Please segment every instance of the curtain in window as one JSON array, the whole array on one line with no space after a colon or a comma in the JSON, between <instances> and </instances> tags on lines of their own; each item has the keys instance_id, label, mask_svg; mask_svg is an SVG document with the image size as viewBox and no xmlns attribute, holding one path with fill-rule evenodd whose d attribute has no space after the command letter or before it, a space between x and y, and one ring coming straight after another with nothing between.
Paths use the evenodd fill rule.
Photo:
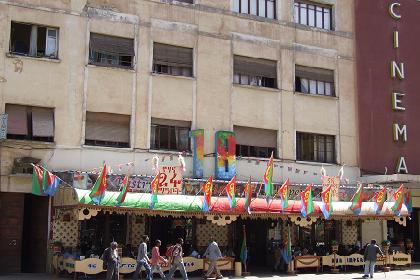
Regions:
<instances>
[{"instance_id":1,"label":"curtain in window","mask_svg":"<svg viewBox=\"0 0 420 280\"><path fill-rule=\"evenodd\" d=\"M95 52L112 55L123 56L134 56L134 41L133 39L117 37L100 34L94 33L90 33L90 51Z\"/></svg>"},{"instance_id":2,"label":"curtain in window","mask_svg":"<svg viewBox=\"0 0 420 280\"><path fill-rule=\"evenodd\" d=\"M8 134L21 135L27 135L28 133L27 118L27 110L25 106L18 105L6 104L6 112L8 115L8 123L7 132Z\"/></svg>"},{"instance_id":3,"label":"curtain in window","mask_svg":"<svg viewBox=\"0 0 420 280\"><path fill-rule=\"evenodd\" d=\"M193 49L189 48L175 46L164 44L158 43L154 43L153 50L153 63L156 64L179 67L188 67L193 68Z\"/></svg>"},{"instance_id":4,"label":"curtain in window","mask_svg":"<svg viewBox=\"0 0 420 280\"><path fill-rule=\"evenodd\" d=\"M254 76L261 76L263 77L277 79L277 62L269 60L252 58L240 56L234 56L234 74L240 74Z\"/></svg>"},{"instance_id":5,"label":"curtain in window","mask_svg":"<svg viewBox=\"0 0 420 280\"><path fill-rule=\"evenodd\" d=\"M272 130L255 128L239 126L234 126L234 130L236 137L237 144L241 145L254 146L264 147L268 147L277 148L277 130Z\"/></svg>"},{"instance_id":6,"label":"curtain in window","mask_svg":"<svg viewBox=\"0 0 420 280\"><path fill-rule=\"evenodd\" d=\"M317 68L307 67L296 65L296 77L302 78L306 78L310 80L314 80L328 82L334 83L334 71L332 70Z\"/></svg>"},{"instance_id":7,"label":"curtain in window","mask_svg":"<svg viewBox=\"0 0 420 280\"><path fill-rule=\"evenodd\" d=\"M87 112L86 119L86 128L85 139L90 140L107 141L114 142L129 143L130 133L130 116L126 115L106 113L101 113Z\"/></svg>"},{"instance_id":8,"label":"curtain in window","mask_svg":"<svg viewBox=\"0 0 420 280\"><path fill-rule=\"evenodd\" d=\"M33 107L32 110L32 128L33 136L38 137L54 137L54 111L53 109L45 108L39 108Z\"/></svg>"}]
</instances>

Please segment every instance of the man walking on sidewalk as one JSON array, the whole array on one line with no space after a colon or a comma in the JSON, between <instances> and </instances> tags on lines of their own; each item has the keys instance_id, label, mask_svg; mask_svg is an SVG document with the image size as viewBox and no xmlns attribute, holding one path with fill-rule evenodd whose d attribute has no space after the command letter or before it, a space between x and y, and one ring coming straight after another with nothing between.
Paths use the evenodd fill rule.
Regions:
<instances>
[{"instance_id":1,"label":"man walking on sidewalk","mask_svg":"<svg viewBox=\"0 0 420 280\"><path fill-rule=\"evenodd\" d=\"M377 244L376 246L376 240L372 239L370 244L368 244L366 248L364 253L365 267L363 278L368 278L370 274L370 278L373 278L374 270L377 258L377 256L378 252L381 256L383 256L383 252L381 250Z\"/></svg>"},{"instance_id":2,"label":"man walking on sidewalk","mask_svg":"<svg viewBox=\"0 0 420 280\"><path fill-rule=\"evenodd\" d=\"M162 280L166 280L166 277L162 270L161 265L161 263L165 263L169 262L160 255L159 247L161 246L161 242L162 241L158 240L155 241L155 245L152 249L152 256L151 260L152 268L152 279L153 277L153 272L156 271L158 272L162 279Z\"/></svg>"},{"instance_id":3,"label":"man walking on sidewalk","mask_svg":"<svg viewBox=\"0 0 420 280\"><path fill-rule=\"evenodd\" d=\"M207 272L205 275L205 278L209 278L214 271L216 272L216 276L218 280L219 279L223 278L223 277L217 265L217 262L222 256L221 252L218 245L215 241L213 237L212 236L211 241L211 242L208 246L204 254L204 256L208 258L210 262L209 265Z\"/></svg>"},{"instance_id":4,"label":"man walking on sidewalk","mask_svg":"<svg viewBox=\"0 0 420 280\"><path fill-rule=\"evenodd\" d=\"M183 280L188 280L187 272L186 272L183 260L183 249L182 251L183 239L179 238L173 248L172 251L171 267L166 278L169 280L172 279L173 275L178 268L183 278Z\"/></svg>"},{"instance_id":5,"label":"man walking on sidewalk","mask_svg":"<svg viewBox=\"0 0 420 280\"><path fill-rule=\"evenodd\" d=\"M150 261L147 255L147 243L149 240L148 236L144 235L142 238L142 243L139 245L137 259L137 266L135 271L133 275L133 280L138 280L139 274L141 270L141 267L144 266L147 275L146 276L146 280L152 280L152 276L151 269L150 264L149 266Z\"/></svg>"}]
</instances>

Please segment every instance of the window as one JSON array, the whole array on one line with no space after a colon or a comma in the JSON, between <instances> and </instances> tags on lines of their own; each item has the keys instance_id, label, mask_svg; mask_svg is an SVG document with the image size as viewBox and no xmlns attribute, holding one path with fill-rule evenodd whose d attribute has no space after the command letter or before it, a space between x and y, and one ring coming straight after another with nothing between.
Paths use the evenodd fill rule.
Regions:
<instances>
[{"instance_id":1,"label":"window","mask_svg":"<svg viewBox=\"0 0 420 280\"><path fill-rule=\"evenodd\" d=\"M277 136L277 131L264 129L254 128L239 126L234 126L234 130L236 137L237 144L236 147L236 156L249 157L253 157L270 158L272 151L275 157L276 156Z\"/></svg>"},{"instance_id":2,"label":"window","mask_svg":"<svg viewBox=\"0 0 420 280\"><path fill-rule=\"evenodd\" d=\"M311 2L303 1L295 1L294 6L294 16L295 22L301 24L319 28L323 29L332 30L332 7L327 5L323 5Z\"/></svg>"},{"instance_id":3,"label":"window","mask_svg":"<svg viewBox=\"0 0 420 280\"><path fill-rule=\"evenodd\" d=\"M231 0L231 10L238 13L249 14L262 17L274 19L276 18L276 0Z\"/></svg>"},{"instance_id":4,"label":"window","mask_svg":"<svg viewBox=\"0 0 420 280\"><path fill-rule=\"evenodd\" d=\"M190 138L189 136L191 123L190 122L170 120L158 119L153 118L151 128L151 136L150 143L151 149L161 150L184 151L190 151Z\"/></svg>"},{"instance_id":5,"label":"window","mask_svg":"<svg viewBox=\"0 0 420 280\"><path fill-rule=\"evenodd\" d=\"M87 112L86 115L85 138L85 145L100 146L112 147L121 148L128 148L130 145L130 116L128 115L117 114L107 113Z\"/></svg>"},{"instance_id":6,"label":"window","mask_svg":"<svg viewBox=\"0 0 420 280\"><path fill-rule=\"evenodd\" d=\"M42 26L24 23L12 22L11 27L10 52L14 54L23 55L33 57L39 57L58 58L58 29L56 28Z\"/></svg>"},{"instance_id":7,"label":"window","mask_svg":"<svg viewBox=\"0 0 420 280\"><path fill-rule=\"evenodd\" d=\"M54 109L50 108L36 107L27 106L10 104L6 104L6 112L8 116L7 138L10 139L33 140L35 141L54 142Z\"/></svg>"},{"instance_id":8,"label":"window","mask_svg":"<svg viewBox=\"0 0 420 280\"><path fill-rule=\"evenodd\" d=\"M173 2L179 2L191 4L194 4L194 0L176 0Z\"/></svg>"},{"instance_id":9,"label":"window","mask_svg":"<svg viewBox=\"0 0 420 280\"><path fill-rule=\"evenodd\" d=\"M133 68L134 48L134 41L133 39L117 37L99 34L95 33L90 33L89 56L89 64L112 67L129 68Z\"/></svg>"},{"instance_id":10,"label":"window","mask_svg":"<svg viewBox=\"0 0 420 280\"><path fill-rule=\"evenodd\" d=\"M239 56L234 56L234 72L233 83L236 84L249 85L262 87L275 88L277 87L277 65L276 61L267 60L263 59L258 59Z\"/></svg>"},{"instance_id":11,"label":"window","mask_svg":"<svg viewBox=\"0 0 420 280\"><path fill-rule=\"evenodd\" d=\"M321 95L330 96L335 96L334 85L334 71L330 70L318 68L313 68L300 66L296 66L295 73L295 91L304 93Z\"/></svg>"},{"instance_id":12,"label":"window","mask_svg":"<svg viewBox=\"0 0 420 280\"><path fill-rule=\"evenodd\" d=\"M193 49L189 48L175 46L158 43L154 43L153 50L153 72L155 73L172 75L177 76L181 76L192 77L193 73Z\"/></svg>"},{"instance_id":13,"label":"window","mask_svg":"<svg viewBox=\"0 0 420 280\"><path fill-rule=\"evenodd\" d=\"M335 163L335 136L315 134L297 132L297 160L306 161L311 161L327 163Z\"/></svg>"}]
</instances>

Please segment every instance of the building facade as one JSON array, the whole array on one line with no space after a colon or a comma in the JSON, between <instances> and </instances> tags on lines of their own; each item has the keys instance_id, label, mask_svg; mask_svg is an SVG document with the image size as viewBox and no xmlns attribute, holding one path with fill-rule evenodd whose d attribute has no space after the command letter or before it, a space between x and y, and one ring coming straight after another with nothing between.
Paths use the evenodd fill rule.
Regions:
<instances>
[{"instance_id":1,"label":"building facade","mask_svg":"<svg viewBox=\"0 0 420 280\"><path fill-rule=\"evenodd\" d=\"M361 180L367 183L389 185L396 185L403 184L411 193L413 209L412 218L405 229L388 227L388 238L403 239L409 238L415 241L417 248L419 238L420 176L420 163L418 159L420 151L417 144L420 134L420 128L417 122L419 113L417 107L420 103L420 97L415 93L419 88L416 81L420 69L414 61L420 40L411 36L417 30L415 22L420 6L418 2L404 1L356 1L355 6L356 25L355 30L356 34L358 110L359 122ZM416 251L416 259L420 256Z\"/></svg>"},{"instance_id":2,"label":"building facade","mask_svg":"<svg viewBox=\"0 0 420 280\"><path fill-rule=\"evenodd\" d=\"M1 207L10 211L0 219L1 247L8 254L2 254L0 264L12 271L44 270L43 263L36 263L39 259L46 259L48 228L48 198L31 196L31 163L39 163L54 171L66 173L90 172L101 167L104 161L115 171L133 166L133 174L153 175L152 158L157 154L162 165L177 164L177 153L183 153L186 163L184 178L215 178L225 180L236 174L239 181L245 181L250 177L261 182L270 153L275 155L274 181L279 184L287 179L296 184L321 183L321 166L330 175L337 175L343 165L344 177L354 184L359 178L358 118L357 114L354 4L352 0L299 1L252 0L194 1L133 0L119 1L45 1L41 4L20 0L0 2L0 54L0 112L8 115L6 139L1 141ZM24 252L25 240L40 247L29 251L45 252L42 258ZM366 238L371 227L386 233L385 222L365 226ZM25 239L25 233L33 239Z\"/></svg>"}]
</instances>

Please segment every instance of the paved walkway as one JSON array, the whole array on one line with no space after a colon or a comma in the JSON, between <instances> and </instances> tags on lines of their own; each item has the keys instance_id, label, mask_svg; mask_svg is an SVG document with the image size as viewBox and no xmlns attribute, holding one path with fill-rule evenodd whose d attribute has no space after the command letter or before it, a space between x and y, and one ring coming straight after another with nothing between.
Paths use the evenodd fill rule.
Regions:
<instances>
[{"instance_id":1,"label":"paved walkway","mask_svg":"<svg viewBox=\"0 0 420 280\"><path fill-rule=\"evenodd\" d=\"M281 276L268 274L251 276L241 278L229 277L223 278L227 280L234 279L255 280L274 279L285 280L289 279L300 280L320 280L325 279L332 280L332 278L343 280L358 279L363 279L361 273L341 273L337 275L333 274L324 273L322 274L300 274L296 276ZM406 270L397 270L385 273L380 271L374 274L374 279L403 280L420 280L420 269L408 269ZM0 280L27 280L31 279L38 280L67 280L74 279L71 277L59 277L54 275L48 274L13 274L9 275L0 275ZM195 277L191 277L190 280L201 280L202 278ZM102 280L105 278L96 278L92 277L87 279L93 279ZM175 278L175 280L183 280L180 278ZM81 277L78 279L86 279L82 277ZM129 277L124 279L130 279Z\"/></svg>"}]
</instances>

